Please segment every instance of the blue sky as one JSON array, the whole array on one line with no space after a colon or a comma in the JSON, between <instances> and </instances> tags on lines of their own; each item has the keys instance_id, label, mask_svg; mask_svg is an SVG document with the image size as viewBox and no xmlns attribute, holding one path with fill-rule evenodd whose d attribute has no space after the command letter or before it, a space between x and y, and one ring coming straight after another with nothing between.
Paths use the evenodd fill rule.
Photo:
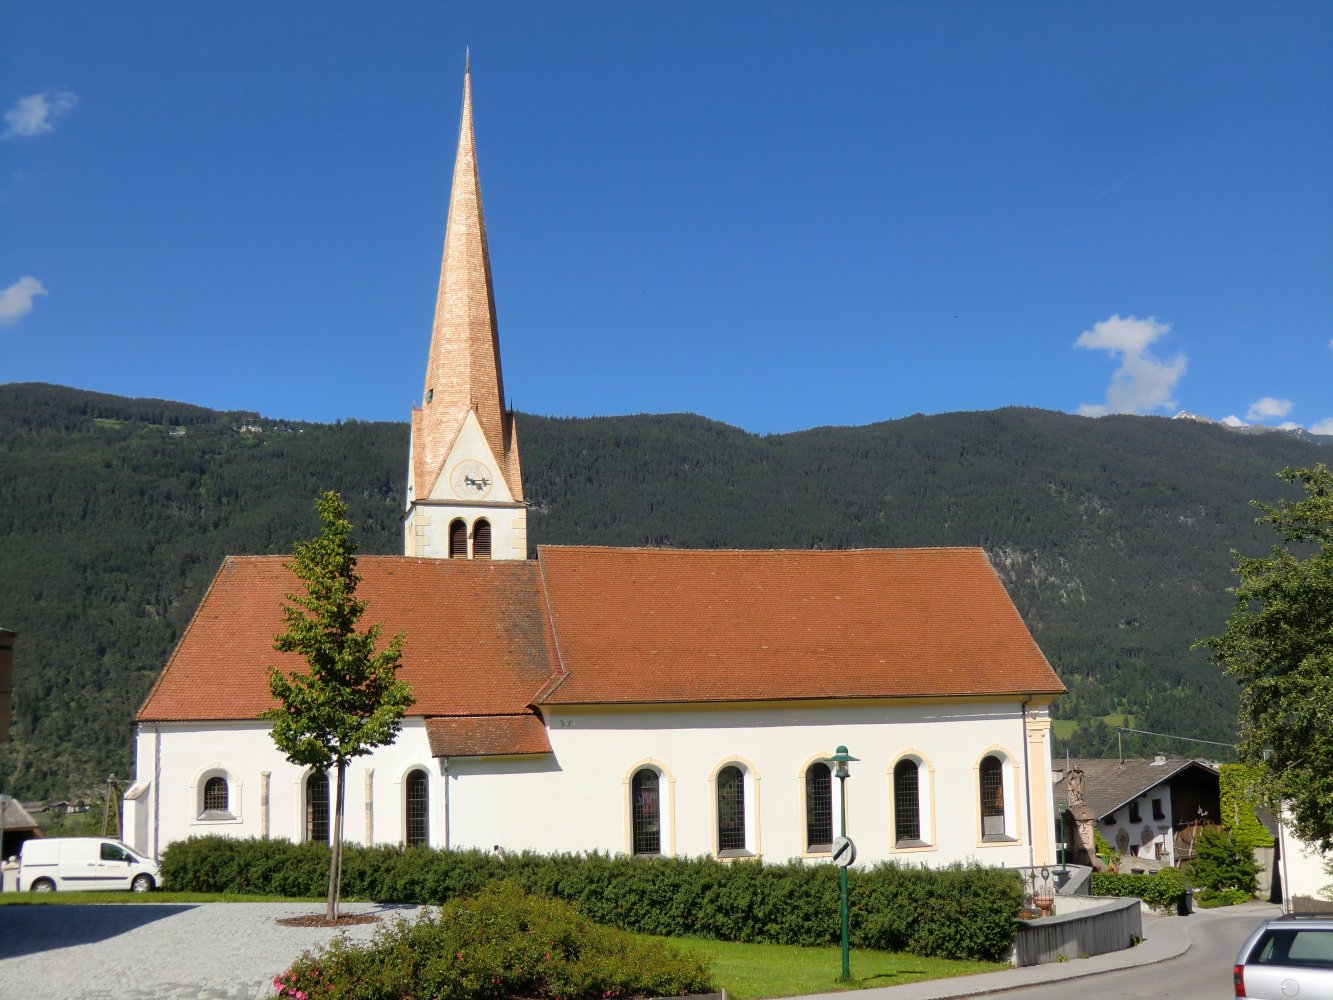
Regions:
<instances>
[{"instance_id":1,"label":"blue sky","mask_svg":"<svg viewBox=\"0 0 1333 1000\"><path fill-rule=\"evenodd\" d=\"M505 3L16 3L6 5L0 43L0 382L41 381L304 420L404 420L421 390L457 127L465 46L471 46L477 139L509 396L518 410L556 416L689 411L762 433L1017 404L1073 412L1190 413L1333 431L1333 3L1292 3Z\"/></svg>"}]
</instances>

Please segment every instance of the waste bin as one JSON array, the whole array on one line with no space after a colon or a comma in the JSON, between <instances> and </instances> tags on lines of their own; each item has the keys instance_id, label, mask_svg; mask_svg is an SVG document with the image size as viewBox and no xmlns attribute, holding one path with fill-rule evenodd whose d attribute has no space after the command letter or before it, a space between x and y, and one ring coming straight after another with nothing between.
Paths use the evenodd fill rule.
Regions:
<instances>
[{"instance_id":1,"label":"waste bin","mask_svg":"<svg viewBox=\"0 0 1333 1000\"><path fill-rule=\"evenodd\" d=\"M1188 915L1193 912L1193 887L1186 887L1178 902L1178 914L1182 916Z\"/></svg>"}]
</instances>

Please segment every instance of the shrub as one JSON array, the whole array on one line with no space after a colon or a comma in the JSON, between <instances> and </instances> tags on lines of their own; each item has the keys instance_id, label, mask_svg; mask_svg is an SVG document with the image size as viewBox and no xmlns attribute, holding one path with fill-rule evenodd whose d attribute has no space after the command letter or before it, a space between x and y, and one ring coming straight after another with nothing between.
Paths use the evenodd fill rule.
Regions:
<instances>
[{"instance_id":1,"label":"shrub","mask_svg":"<svg viewBox=\"0 0 1333 1000\"><path fill-rule=\"evenodd\" d=\"M475 896L453 900L437 912L381 930L370 945L356 946L339 939L317 953L307 953L273 982L279 996L315 1000L387 1000L423 996L452 1000L505 1000L510 997L594 1000L648 996L671 996L713 991L711 974L704 956L655 943L641 943L626 932L593 924L567 903L528 894L510 881L490 885Z\"/></svg>"},{"instance_id":2,"label":"shrub","mask_svg":"<svg viewBox=\"0 0 1333 1000\"><path fill-rule=\"evenodd\" d=\"M1195 856L1189 866L1190 878L1201 888L1218 892L1230 890L1243 893L1248 899L1256 889L1258 866L1253 854L1252 848L1214 827L1204 829L1195 844Z\"/></svg>"},{"instance_id":3,"label":"shrub","mask_svg":"<svg viewBox=\"0 0 1333 1000\"><path fill-rule=\"evenodd\" d=\"M1261 767L1237 764L1222 764L1218 766L1221 816L1221 821L1236 842L1251 849L1258 847L1266 848L1275 846L1275 838L1264 826L1255 812L1255 803L1261 798L1265 784L1265 776Z\"/></svg>"},{"instance_id":4,"label":"shrub","mask_svg":"<svg viewBox=\"0 0 1333 1000\"><path fill-rule=\"evenodd\" d=\"M1091 878L1091 893L1095 896L1124 897L1138 897L1155 910L1169 912L1175 909L1184 895L1187 886L1184 874L1176 868L1165 868L1155 874L1126 874L1093 872Z\"/></svg>"},{"instance_id":5,"label":"shrub","mask_svg":"<svg viewBox=\"0 0 1333 1000\"><path fill-rule=\"evenodd\" d=\"M506 879L528 891L570 902L595 923L661 936L696 936L729 941L821 946L839 942L837 869L829 864L739 862L725 865L710 858L641 859L625 856L522 853L505 859L486 852L348 845L344 852L343 891L345 898L440 905ZM883 863L868 869L852 869L848 885L853 945L943 958L1003 960L1012 949L1024 889L1016 871L971 865L929 869ZM327 880L328 848L284 841L242 841L212 837L172 843L161 860L164 882L177 889L210 892L277 893L320 898Z\"/></svg>"}]
</instances>

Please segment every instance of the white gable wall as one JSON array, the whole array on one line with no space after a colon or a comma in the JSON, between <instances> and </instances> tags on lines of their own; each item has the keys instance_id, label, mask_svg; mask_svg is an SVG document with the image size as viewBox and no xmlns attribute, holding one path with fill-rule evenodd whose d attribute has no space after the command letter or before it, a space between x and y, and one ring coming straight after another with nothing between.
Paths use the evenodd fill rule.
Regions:
<instances>
[{"instance_id":1,"label":"white gable wall","mask_svg":"<svg viewBox=\"0 0 1333 1000\"><path fill-rule=\"evenodd\" d=\"M399 843L404 837L404 782L409 769L423 767L430 783L430 844L503 850L629 852L629 783L636 767L648 764L661 772L662 852L690 856L716 852L716 772L730 762L744 769L748 851L775 862L805 855L805 768L845 744L860 761L851 765L847 808L849 833L865 863L888 859L935 865L968 859L1008 866L1051 862L1047 803L1032 802L1038 842L1030 844L1021 704L961 702L904 702L623 709L555 709L547 714L553 755L438 760L431 756L422 719L407 719L397 742L351 764L348 777L344 835L351 842ZM146 790L127 806L126 829L134 832L136 847L156 856L171 841L204 834L301 840L304 835L304 774L274 748L264 722L140 724L137 740L138 781ZM891 833L892 767L906 754L920 761L923 846L895 849ZM1008 840L982 840L977 768L987 752L1003 757ZM1029 712L1029 756L1038 791L1048 781L1050 771L1045 708ZM203 782L219 773L229 780L231 819L201 820ZM836 778L834 834L838 834Z\"/></svg>"}]
</instances>

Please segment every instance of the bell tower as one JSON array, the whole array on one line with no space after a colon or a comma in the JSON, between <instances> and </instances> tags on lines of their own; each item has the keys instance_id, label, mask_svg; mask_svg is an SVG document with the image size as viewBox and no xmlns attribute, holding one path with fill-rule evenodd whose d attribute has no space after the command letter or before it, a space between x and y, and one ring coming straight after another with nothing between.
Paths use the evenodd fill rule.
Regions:
<instances>
[{"instance_id":1,"label":"bell tower","mask_svg":"<svg viewBox=\"0 0 1333 1000\"><path fill-rule=\"evenodd\" d=\"M421 403L412 409L404 536L405 555L440 558L523 559L527 554L527 529L514 413L505 409L495 305L473 130L470 65L465 70L460 130L451 190L440 278Z\"/></svg>"}]
</instances>

